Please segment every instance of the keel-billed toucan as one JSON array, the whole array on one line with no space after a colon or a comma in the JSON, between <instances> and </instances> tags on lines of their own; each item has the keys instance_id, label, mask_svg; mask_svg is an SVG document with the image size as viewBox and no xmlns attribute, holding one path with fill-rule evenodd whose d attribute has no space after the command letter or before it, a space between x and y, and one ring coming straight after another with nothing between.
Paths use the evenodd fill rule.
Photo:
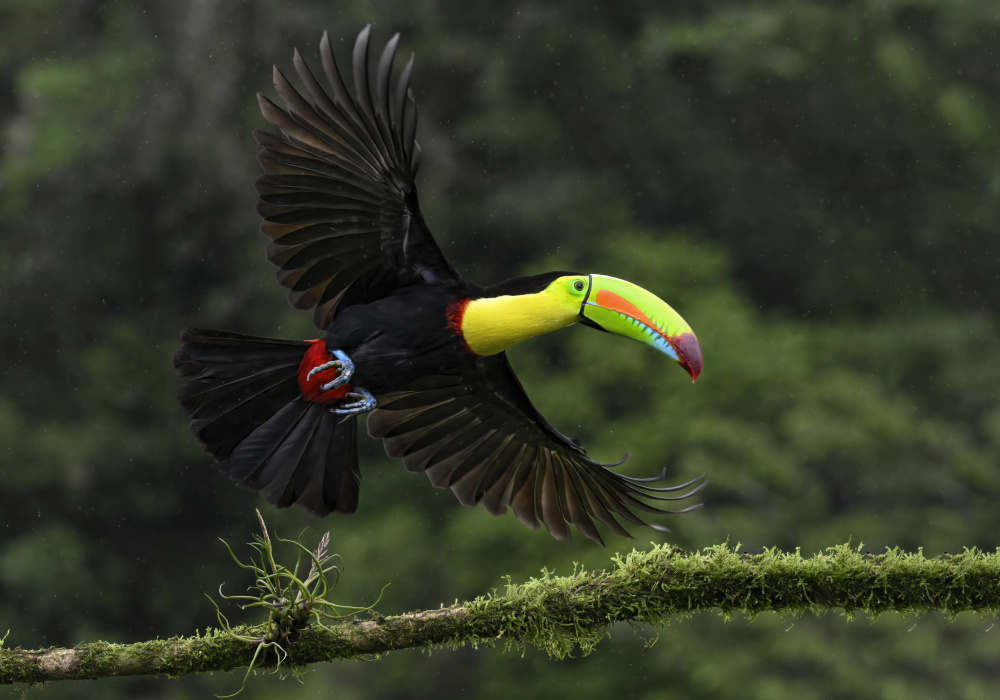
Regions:
<instances>
[{"instance_id":1,"label":"keel-billed toucan","mask_svg":"<svg viewBox=\"0 0 1000 700\"><path fill-rule=\"evenodd\" d=\"M285 109L258 94L262 114L281 132L254 131L264 172L256 182L261 231L272 240L266 252L295 309L310 309L325 338L308 341L276 340L220 331L185 330L175 364L183 380L179 396L198 438L237 484L259 493L278 508L297 504L318 515L354 512L358 503L357 414L368 412L366 429L411 471L424 471L436 487L449 487L464 505L480 504L496 516L511 507L521 521L536 529L541 521L556 538L568 537L571 522L587 537L601 543L597 522L627 537L617 518L646 525L634 512L677 513L654 504L688 498L705 486L700 477L676 487L655 488L666 472L648 479L629 477L587 457L579 442L558 432L534 409L503 352L518 342L577 322L644 342L670 356L696 380L702 368L701 350L689 326L670 306L643 288L613 277L562 271L517 278L484 287L464 279L444 257L422 217L414 184L420 151L415 139L416 111L410 87L412 57L393 86L391 79L398 34L384 48L373 76L369 70L369 27L357 37L353 57L353 95L344 84L325 33L319 46L327 87L321 85L296 51L293 62L310 104L275 66L274 83Z\"/></svg>"}]
</instances>

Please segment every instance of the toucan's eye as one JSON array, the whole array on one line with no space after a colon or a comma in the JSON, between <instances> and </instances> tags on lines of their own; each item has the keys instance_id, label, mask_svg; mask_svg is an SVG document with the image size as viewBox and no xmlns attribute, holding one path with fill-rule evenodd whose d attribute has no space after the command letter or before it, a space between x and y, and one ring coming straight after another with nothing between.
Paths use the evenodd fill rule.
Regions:
<instances>
[{"instance_id":1,"label":"toucan's eye","mask_svg":"<svg viewBox=\"0 0 1000 700\"><path fill-rule=\"evenodd\" d=\"M584 283L580 280L576 280L573 285L576 290L578 291L582 291L584 287Z\"/></svg>"}]
</instances>

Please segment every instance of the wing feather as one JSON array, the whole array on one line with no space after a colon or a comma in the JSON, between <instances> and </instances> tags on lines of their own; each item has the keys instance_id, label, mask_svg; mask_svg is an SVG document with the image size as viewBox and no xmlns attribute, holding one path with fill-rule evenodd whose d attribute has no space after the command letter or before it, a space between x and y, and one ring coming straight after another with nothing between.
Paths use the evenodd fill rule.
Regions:
<instances>
[{"instance_id":1,"label":"wing feather","mask_svg":"<svg viewBox=\"0 0 1000 700\"><path fill-rule=\"evenodd\" d=\"M536 500L542 521L556 539L566 539L571 536L565 514L560 502L560 489L556 475L556 467L553 451L543 449L540 453L540 472L536 478Z\"/></svg>"},{"instance_id":2,"label":"wing feather","mask_svg":"<svg viewBox=\"0 0 1000 700\"><path fill-rule=\"evenodd\" d=\"M514 434L507 434L498 440L484 440L483 445L466 459L464 473L453 475L453 481L449 485L462 505L474 506L479 498L481 503L488 490L504 472L507 461L503 455L510 447L514 438Z\"/></svg>"},{"instance_id":3,"label":"wing feather","mask_svg":"<svg viewBox=\"0 0 1000 700\"><path fill-rule=\"evenodd\" d=\"M400 37L394 36L383 49L372 77L369 62L370 26L358 35L353 52L353 95L346 87L326 33L321 40L319 52L327 83L325 90L296 50L292 65L304 89L301 93L276 66L273 73L274 87L284 104L283 109L262 94L258 96L262 115L281 132L254 131L254 136L262 149L257 157L265 173L255 181L262 232L275 242L267 250L268 259L279 268L277 281L288 289L293 307L313 310L313 320L320 329L327 329L342 306L370 302L423 279L461 279L442 254L423 221L414 184L420 151L415 142L416 109L410 89L412 58L393 87L391 75Z\"/></svg>"},{"instance_id":4,"label":"wing feather","mask_svg":"<svg viewBox=\"0 0 1000 700\"><path fill-rule=\"evenodd\" d=\"M421 386L379 397L378 408L369 415L368 429L371 436L383 439L388 455L402 458L409 471L425 471L435 486L451 488L462 504L481 504L491 514L500 515L510 508L521 522L536 529L542 524L558 539L570 537L570 525L575 525L582 535L603 545L596 522L623 536L630 536L618 520L637 525L648 525L635 511L659 515L685 512L701 505L673 511L656 505L658 501L679 500L696 495L706 484L700 477L677 487L662 489L652 486L666 475L661 474L653 480L629 477L587 457L578 444L555 431L529 404L504 357L487 363L487 382L468 377L424 377Z\"/></svg>"},{"instance_id":5,"label":"wing feather","mask_svg":"<svg viewBox=\"0 0 1000 700\"><path fill-rule=\"evenodd\" d=\"M508 502L518 519L523 523L533 529L539 529L538 514L536 508L535 487L538 471L536 461L537 450L533 445L525 444L512 467L511 481L508 487L509 493Z\"/></svg>"}]
</instances>

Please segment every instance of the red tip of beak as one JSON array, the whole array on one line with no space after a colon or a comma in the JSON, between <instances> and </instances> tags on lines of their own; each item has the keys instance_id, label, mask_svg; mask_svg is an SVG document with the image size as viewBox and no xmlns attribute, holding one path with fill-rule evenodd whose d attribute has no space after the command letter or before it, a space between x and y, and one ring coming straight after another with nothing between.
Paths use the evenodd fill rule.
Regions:
<instances>
[{"instance_id":1,"label":"red tip of beak","mask_svg":"<svg viewBox=\"0 0 1000 700\"><path fill-rule=\"evenodd\" d=\"M693 383L697 379L701 372L703 364L702 353L697 339L693 333L684 333L671 339L671 344L677 353L679 364L690 374Z\"/></svg>"}]
</instances>

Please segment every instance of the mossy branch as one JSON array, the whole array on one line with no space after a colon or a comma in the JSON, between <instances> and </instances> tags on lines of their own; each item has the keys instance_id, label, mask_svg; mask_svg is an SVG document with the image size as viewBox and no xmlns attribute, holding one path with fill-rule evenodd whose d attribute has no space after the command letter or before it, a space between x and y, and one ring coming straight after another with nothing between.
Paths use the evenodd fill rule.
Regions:
<instances>
[{"instance_id":1,"label":"mossy branch","mask_svg":"<svg viewBox=\"0 0 1000 700\"><path fill-rule=\"evenodd\" d=\"M361 621L351 620L325 628L313 626L303 629L283 647L285 667L301 667L320 661L362 658L404 648L502 643L517 648L535 646L560 659L578 648L586 654L604 637L608 626L621 620L661 626L674 616L709 610L754 615L766 611L793 614L842 610L847 614L895 612L916 615L935 609L952 616L965 611L994 614L1000 609L1000 554L971 550L934 559L895 549L872 555L845 544L808 558L774 550L751 556L725 544L691 554L665 545L616 557L610 570L595 572L577 571L567 577L544 572L541 577L453 607ZM28 650L0 648L0 684L147 674L178 675L249 667L253 661L264 626L203 635L122 645L98 642L67 649ZM258 668L274 667L276 658L257 660Z\"/></svg>"}]
</instances>

